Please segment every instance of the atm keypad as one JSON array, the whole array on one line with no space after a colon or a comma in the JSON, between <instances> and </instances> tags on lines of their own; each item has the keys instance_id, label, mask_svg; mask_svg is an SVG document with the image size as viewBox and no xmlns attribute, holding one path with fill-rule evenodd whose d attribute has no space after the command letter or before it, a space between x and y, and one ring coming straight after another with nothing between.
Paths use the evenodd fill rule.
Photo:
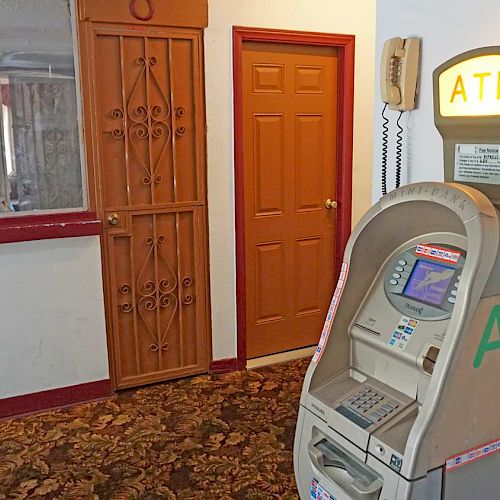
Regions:
<instances>
[{"instance_id":1,"label":"atm keypad","mask_svg":"<svg viewBox=\"0 0 500 500\"><path fill-rule=\"evenodd\" d=\"M374 423L378 423L383 419L394 412L399 406L398 402L388 397L371 386L363 386L360 390L355 393L350 395L347 399L343 401L343 405L353 411L361 415Z\"/></svg>"}]
</instances>

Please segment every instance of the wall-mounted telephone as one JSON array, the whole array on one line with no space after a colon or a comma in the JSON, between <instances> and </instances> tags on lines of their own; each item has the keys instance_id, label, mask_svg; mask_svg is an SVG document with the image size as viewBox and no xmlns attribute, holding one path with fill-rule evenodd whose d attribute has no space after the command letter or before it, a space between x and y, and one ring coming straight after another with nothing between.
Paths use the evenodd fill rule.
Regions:
<instances>
[{"instance_id":1,"label":"wall-mounted telephone","mask_svg":"<svg viewBox=\"0 0 500 500\"><path fill-rule=\"evenodd\" d=\"M386 41L383 48L381 64L381 89L382 101L389 104L389 109L395 110L406 111L414 110L417 85L418 64L419 60L420 40L417 38L412 38L404 39L396 37Z\"/></svg>"},{"instance_id":2,"label":"wall-mounted telephone","mask_svg":"<svg viewBox=\"0 0 500 500\"><path fill-rule=\"evenodd\" d=\"M385 114L387 108L400 111L396 124L399 130L396 135L395 184L396 189L400 186L403 142L403 129L400 124L401 115L405 111L412 111L415 107L420 47L420 40L416 38L403 39L396 37L385 41L382 53L380 78L382 101L386 103L382 111L383 125L382 139L381 190L384 196L387 192L387 170L388 150L389 120Z\"/></svg>"}]
</instances>

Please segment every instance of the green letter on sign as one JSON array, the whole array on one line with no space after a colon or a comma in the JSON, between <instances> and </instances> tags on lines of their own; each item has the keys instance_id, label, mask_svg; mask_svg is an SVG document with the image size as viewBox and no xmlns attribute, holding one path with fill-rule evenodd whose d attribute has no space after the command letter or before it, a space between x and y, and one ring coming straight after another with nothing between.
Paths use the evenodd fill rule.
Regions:
<instances>
[{"instance_id":1,"label":"green letter on sign","mask_svg":"<svg viewBox=\"0 0 500 500\"><path fill-rule=\"evenodd\" d=\"M479 368L487 351L500 349L500 305L493 306L493 308L487 323L473 363L474 368ZM495 324L497 327L498 336L497 340L490 341L490 338L493 332Z\"/></svg>"}]
</instances>

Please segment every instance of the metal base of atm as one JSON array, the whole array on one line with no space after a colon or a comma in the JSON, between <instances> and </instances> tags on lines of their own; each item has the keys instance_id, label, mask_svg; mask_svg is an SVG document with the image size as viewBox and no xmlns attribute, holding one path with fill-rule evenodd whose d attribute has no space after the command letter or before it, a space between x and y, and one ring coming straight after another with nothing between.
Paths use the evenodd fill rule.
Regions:
<instances>
[{"instance_id":1,"label":"metal base of atm","mask_svg":"<svg viewBox=\"0 0 500 500\"><path fill-rule=\"evenodd\" d=\"M295 463L296 478L300 478L298 486L302 499L310 498L316 500L453 500L492 500L499 497L500 479L500 454L493 454L487 458L450 472L446 473L444 465L429 472L425 477L410 481L396 472L397 464L392 468L375 456L360 449L327 425L324 421L308 410L301 407L297 426L301 429L295 447L302 450Z\"/></svg>"},{"instance_id":2,"label":"metal base of atm","mask_svg":"<svg viewBox=\"0 0 500 500\"><path fill-rule=\"evenodd\" d=\"M347 245L342 269L316 352L305 375L294 447L295 474L301 500L492 500L500 497L500 421L496 409L500 407L500 345L496 329L500 328L500 214L487 197L475 189L462 185L430 182L409 185L391 192L372 207L355 228Z\"/></svg>"}]
</instances>

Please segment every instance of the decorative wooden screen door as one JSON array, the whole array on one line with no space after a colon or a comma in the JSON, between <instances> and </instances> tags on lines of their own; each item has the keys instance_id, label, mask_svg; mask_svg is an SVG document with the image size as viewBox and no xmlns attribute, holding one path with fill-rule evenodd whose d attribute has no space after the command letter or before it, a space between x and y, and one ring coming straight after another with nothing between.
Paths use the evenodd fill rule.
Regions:
<instances>
[{"instance_id":1,"label":"decorative wooden screen door","mask_svg":"<svg viewBox=\"0 0 500 500\"><path fill-rule=\"evenodd\" d=\"M104 220L104 259L107 313L111 358L116 388L127 387L207 371L209 359L205 162L204 157L204 111L202 65L201 30L95 24L87 31L88 65L95 87L87 90L93 95L91 108L96 170L97 202Z\"/></svg>"}]
</instances>

